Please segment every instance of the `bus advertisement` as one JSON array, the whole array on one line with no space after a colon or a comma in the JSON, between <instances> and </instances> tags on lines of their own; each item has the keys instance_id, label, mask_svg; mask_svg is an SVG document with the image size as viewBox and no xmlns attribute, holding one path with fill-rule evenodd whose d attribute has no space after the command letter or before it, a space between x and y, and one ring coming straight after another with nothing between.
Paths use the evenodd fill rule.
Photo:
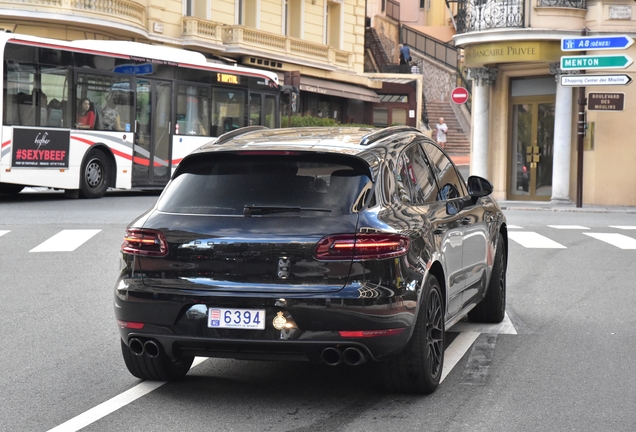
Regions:
<instances>
[{"instance_id":1,"label":"bus advertisement","mask_svg":"<svg viewBox=\"0 0 636 432\"><path fill-rule=\"evenodd\" d=\"M227 132L249 125L259 125L271 128L280 127L280 97L278 77L274 72L210 62L202 53L134 42L95 40L62 41L5 33L0 35L0 71L3 81L3 91L0 102L2 117L0 157L0 193L18 193L26 186L45 187L64 190L70 194L88 198L102 197L108 189L162 189L181 159L195 149Z\"/></svg>"}]
</instances>

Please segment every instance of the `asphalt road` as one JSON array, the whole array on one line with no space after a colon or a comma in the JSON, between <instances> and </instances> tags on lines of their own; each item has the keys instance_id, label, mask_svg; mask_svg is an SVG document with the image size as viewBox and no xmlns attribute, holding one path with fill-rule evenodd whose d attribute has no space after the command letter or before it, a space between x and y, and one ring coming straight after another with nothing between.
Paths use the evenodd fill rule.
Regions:
<instances>
[{"instance_id":1,"label":"asphalt road","mask_svg":"<svg viewBox=\"0 0 636 432\"><path fill-rule=\"evenodd\" d=\"M121 358L112 305L112 291L119 267L118 254L126 224L151 206L157 196L134 193L111 194L100 200L73 200L51 193L31 193L12 198L0 197L0 273L2 300L3 353L0 357L0 431L80 430L91 431L164 431L187 430L252 431L373 431L377 430L432 431L631 431L636 429L636 325L635 259L636 219L627 213L564 213L541 211L505 211L511 228L507 310L511 325L487 328L461 323L448 332L447 366L454 363L449 353L458 357L435 394L428 396L388 395L378 383L374 365L332 368L301 363L240 361L207 359L192 369L184 381L160 385L139 381L128 373ZM55 251L54 237L63 232L77 234L80 244L72 251Z\"/></svg>"}]
</instances>

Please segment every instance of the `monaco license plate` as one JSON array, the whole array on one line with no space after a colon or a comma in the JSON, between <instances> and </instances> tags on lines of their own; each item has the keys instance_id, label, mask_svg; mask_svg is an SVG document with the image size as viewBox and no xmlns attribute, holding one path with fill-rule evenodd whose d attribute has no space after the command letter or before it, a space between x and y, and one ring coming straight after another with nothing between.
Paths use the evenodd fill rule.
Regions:
<instances>
[{"instance_id":1,"label":"monaco license plate","mask_svg":"<svg viewBox=\"0 0 636 432\"><path fill-rule=\"evenodd\" d=\"M210 307L208 312L208 328L215 328L250 329L257 330L261 330L265 329L265 310L255 309L246 309L218 308Z\"/></svg>"}]
</instances>

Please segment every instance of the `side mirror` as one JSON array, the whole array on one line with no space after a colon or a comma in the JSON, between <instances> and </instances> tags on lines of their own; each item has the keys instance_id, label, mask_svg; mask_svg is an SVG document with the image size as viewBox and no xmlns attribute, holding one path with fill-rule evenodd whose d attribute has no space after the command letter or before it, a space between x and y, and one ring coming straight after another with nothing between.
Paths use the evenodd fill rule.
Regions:
<instances>
[{"instance_id":1,"label":"side mirror","mask_svg":"<svg viewBox=\"0 0 636 432\"><path fill-rule=\"evenodd\" d=\"M468 192L471 197L476 198L487 196L492 193L494 188L490 182L484 178L477 176L470 176L467 181Z\"/></svg>"}]
</instances>

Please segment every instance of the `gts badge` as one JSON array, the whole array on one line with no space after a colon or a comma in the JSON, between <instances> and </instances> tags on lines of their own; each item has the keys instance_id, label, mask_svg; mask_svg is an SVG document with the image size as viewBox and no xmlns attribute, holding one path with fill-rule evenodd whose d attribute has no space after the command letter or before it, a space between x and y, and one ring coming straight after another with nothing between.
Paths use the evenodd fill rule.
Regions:
<instances>
[{"instance_id":1,"label":"gts badge","mask_svg":"<svg viewBox=\"0 0 636 432\"><path fill-rule=\"evenodd\" d=\"M278 263L278 277L281 279L286 279L289 277L290 273L291 260L285 257L280 257Z\"/></svg>"}]
</instances>

